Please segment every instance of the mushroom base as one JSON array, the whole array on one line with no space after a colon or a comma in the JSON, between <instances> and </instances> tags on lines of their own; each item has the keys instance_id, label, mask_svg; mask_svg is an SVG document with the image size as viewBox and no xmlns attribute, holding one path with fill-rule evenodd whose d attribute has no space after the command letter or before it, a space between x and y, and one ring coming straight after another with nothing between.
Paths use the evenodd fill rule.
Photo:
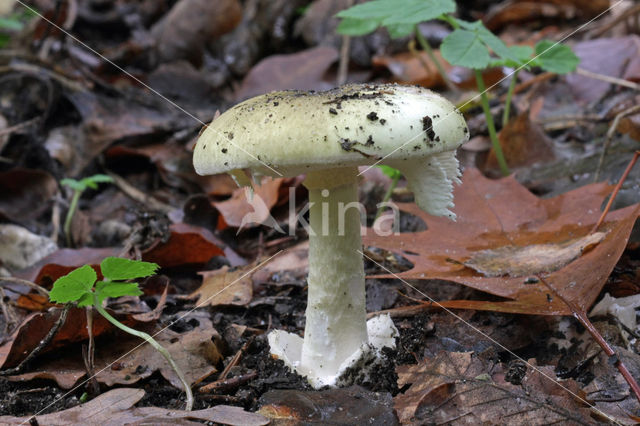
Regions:
<instances>
[{"instance_id":1,"label":"mushroom base","mask_svg":"<svg viewBox=\"0 0 640 426\"><path fill-rule=\"evenodd\" d=\"M343 361L335 375L329 375L323 374L322 370L313 366L301 366L303 338L295 334L279 330L273 330L268 335L268 340L272 356L283 361L289 368L302 376L306 376L311 386L317 389L326 386L349 386L354 377L346 374L351 367L358 367L360 377L376 370L378 366L375 360L381 358L381 352L383 348L396 349L396 337L400 335L389 315L381 315L367 321L367 330L369 343L365 343L350 356Z\"/></svg>"}]
</instances>

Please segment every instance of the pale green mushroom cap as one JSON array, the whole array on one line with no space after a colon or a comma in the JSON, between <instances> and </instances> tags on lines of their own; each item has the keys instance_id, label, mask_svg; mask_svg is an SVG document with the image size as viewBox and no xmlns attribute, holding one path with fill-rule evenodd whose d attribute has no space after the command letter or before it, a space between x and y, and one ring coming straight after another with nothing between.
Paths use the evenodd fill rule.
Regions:
<instances>
[{"instance_id":1,"label":"pale green mushroom cap","mask_svg":"<svg viewBox=\"0 0 640 426\"><path fill-rule=\"evenodd\" d=\"M233 169L250 168L268 174L275 174L265 167L263 162L287 177L311 170L358 165L370 165L387 156L389 160L423 157L445 151L454 150L468 139L468 131L463 116L448 100L434 92L420 87L390 84L372 85L353 84L322 92L287 91L273 92L252 98L233 107L209 124L200 137L195 148L194 165L197 172L204 175L225 172Z\"/></svg>"},{"instance_id":2,"label":"pale green mushroom cap","mask_svg":"<svg viewBox=\"0 0 640 426\"><path fill-rule=\"evenodd\" d=\"M194 152L194 166L197 173L204 175L249 168L255 173L276 176L293 176L316 170L383 163L398 168L405 174L420 206L435 214L447 214L450 200L427 208L411 177L416 173L411 169L433 167L441 170L435 178L443 177L445 186L441 189L450 193L459 174L454 150L468 140L468 130L463 116L447 99L425 88L392 84L352 84L321 92L290 91L272 92L249 99L231 108L208 125L198 140Z\"/></svg>"}]
</instances>

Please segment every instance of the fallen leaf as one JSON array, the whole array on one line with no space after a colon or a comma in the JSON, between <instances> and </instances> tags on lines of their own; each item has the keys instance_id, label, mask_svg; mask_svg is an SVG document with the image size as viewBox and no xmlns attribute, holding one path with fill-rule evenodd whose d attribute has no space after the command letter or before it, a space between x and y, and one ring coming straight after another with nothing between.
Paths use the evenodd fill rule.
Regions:
<instances>
[{"instance_id":1,"label":"fallen leaf","mask_svg":"<svg viewBox=\"0 0 640 426\"><path fill-rule=\"evenodd\" d=\"M257 269L252 275L253 282L257 284L267 282L288 282L303 281L308 272L308 259L309 243L308 240L287 249L283 252Z\"/></svg>"},{"instance_id":2,"label":"fallen leaf","mask_svg":"<svg viewBox=\"0 0 640 426\"><path fill-rule=\"evenodd\" d=\"M537 368L552 380L529 368L520 386L505 381L505 373L500 366L488 361L484 361L469 352L446 352L442 351L432 358L426 358L417 365L405 365L397 367L399 387L409 386L407 390L394 398L394 404L401 422L421 424L425 422L441 424L450 422L464 424L485 424L508 421L509 424L549 424L559 422L566 422L570 424L591 424L590 410L576 402L566 388L575 393L579 391L574 381L563 381L560 386L551 367Z\"/></svg>"},{"instance_id":3,"label":"fallen leaf","mask_svg":"<svg viewBox=\"0 0 640 426\"><path fill-rule=\"evenodd\" d=\"M529 166L542 162L548 162L555 159L552 142L543 130L540 125L533 122L528 112L524 112L513 119L499 132L498 136L505 158L510 168L517 168ZM494 169L498 169L498 163L495 155L495 151L491 149L485 165L486 168ZM544 98L539 98L537 103L540 105ZM532 109L536 107L533 104Z\"/></svg>"},{"instance_id":4,"label":"fallen leaf","mask_svg":"<svg viewBox=\"0 0 640 426\"><path fill-rule=\"evenodd\" d=\"M596 357L590 364L589 372L593 374L593 379L583 390L586 399L600 410L612 417L620 424L631 425L637 425L637 419L630 418L630 414L637 413L638 401L630 389L628 384L618 371L604 351L599 351ZM634 352L621 347L612 346L618 357L628 368L633 377L640 377L640 356Z\"/></svg>"},{"instance_id":5,"label":"fallen leaf","mask_svg":"<svg viewBox=\"0 0 640 426\"><path fill-rule=\"evenodd\" d=\"M526 1L527 0L503 3L491 9L484 19L485 25L494 32L510 24L515 25L533 21L537 22L541 19L554 19L569 20L578 17L586 19L592 18L605 11L609 8L610 4L608 0L560 0Z\"/></svg>"},{"instance_id":6,"label":"fallen leaf","mask_svg":"<svg viewBox=\"0 0 640 426\"><path fill-rule=\"evenodd\" d=\"M108 423L113 416L134 406L137 402L141 400L145 393L143 389L122 388L109 391L86 403L72 408L55 413L40 415L35 417L38 424L57 425L82 424L86 424L89 419L92 424L98 424L103 425ZM23 424L30 423L30 419L35 416L17 417L1 416L0 422L4 424Z\"/></svg>"},{"instance_id":7,"label":"fallen leaf","mask_svg":"<svg viewBox=\"0 0 640 426\"><path fill-rule=\"evenodd\" d=\"M243 100L261 94L277 90L326 90L333 87L332 83L326 82L322 78L327 70L338 58L338 53L335 48L326 46L319 46L291 54L273 55L264 59L254 66L245 77L240 88L236 94L236 99Z\"/></svg>"},{"instance_id":8,"label":"fallen leaf","mask_svg":"<svg viewBox=\"0 0 640 426\"><path fill-rule=\"evenodd\" d=\"M371 61L374 66L387 68L395 78L399 82L407 84L417 84L426 87L434 87L443 85L444 82L438 70L426 52L420 51L419 57L409 52L403 52L390 56L374 56ZM447 72L453 67L450 64L443 60L439 50L433 53L443 66Z\"/></svg>"},{"instance_id":9,"label":"fallen leaf","mask_svg":"<svg viewBox=\"0 0 640 426\"><path fill-rule=\"evenodd\" d=\"M8 171L0 172L0 218L21 224L25 224L37 218L50 207L53 196L58 192L58 185L54 177L45 171L20 168L14 168Z\"/></svg>"},{"instance_id":10,"label":"fallen leaf","mask_svg":"<svg viewBox=\"0 0 640 426\"><path fill-rule=\"evenodd\" d=\"M109 386L134 383L149 376L157 371L175 387L179 389L184 388L175 372L162 355L151 346L138 339L130 339L126 336L127 344L111 345L118 347L106 351L102 348L97 348L96 369L97 373L96 377L99 382ZM207 328L201 323L199 328L183 334L179 334L167 329L162 331L154 337L158 342L168 350L177 365L183 372L188 383L192 384L198 379L217 371L215 365L221 361L222 357L212 339L218 335L211 325ZM102 369L109 366L117 359L118 369L108 368Z\"/></svg>"},{"instance_id":11,"label":"fallen leaf","mask_svg":"<svg viewBox=\"0 0 640 426\"><path fill-rule=\"evenodd\" d=\"M142 260L149 262L154 262L158 264L162 267L171 267L189 264L203 264L209 261L213 256L224 256L225 254L222 248L225 245L220 241L207 229L182 223L179 223L170 225L171 235L169 239L166 243L160 243L149 250L143 253Z\"/></svg>"},{"instance_id":12,"label":"fallen leaf","mask_svg":"<svg viewBox=\"0 0 640 426\"><path fill-rule=\"evenodd\" d=\"M32 233L25 228L11 224L0 224L0 264L11 269L24 269L32 266L58 249L57 244L49 238Z\"/></svg>"},{"instance_id":13,"label":"fallen leaf","mask_svg":"<svg viewBox=\"0 0 640 426\"><path fill-rule=\"evenodd\" d=\"M35 416L16 417L6 416L0 416L0 424L29 424L33 418L37 424L56 425L83 424L99 424L103 426L117 426L125 424L178 424L189 425L209 422L227 425L260 426L266 425L270 422L263 416L245 411L240 407L220 405L205 409L190 411L179 410L156 407L134 407L145 395L144 390L131 388L119 388L108 391L85 403L72 408L53 413Z\"/></svg>"},{"instance_id":14,"label":"fallen leaf","mask_svg":"<svg viewBox=\"0 0 640 426\"><path fill-rule=\"evenodd\" d=\"M107 386L120 385L130 385L148 377L158 371L176 388L182 389L182 384L164 357L154 348L139 338L118 332L118 338L104 343L97 341L95 353L95 365L96 379ZM214 366L222 360L222 356L213 338L221 339L209 321L199 318L199 327L182 335L166 328L153 337L167 349L176 363L184 373L187 381L191 383L218 370ZM6 377L10 380L23 382L38 379L53 379L62 389L71 389L86 373L80 351L72 351L67 351L63 355L34 364L35 371Z\"/></svg>"},{"instance_id":15,"label":"fallen leaf","mask_svg":"<svg viewBox=\"0 0 640 426\"><path fill-rule=\"evenodd\" d=\"M213 2L206 0L187 0L176 3L166 15L150 29L151 35L155 41L159 59L164 62L172 61L180 59L188 59L197 64L201 63L201 56L207 43L211 41L216 37L232 30L240 21L242 17L242 7L237 0L220 0Z\"/></svg>"},{"instance_id":16,"label":"fallen leaf","mask_svg":"<svg viewBox=\"0 0 640 426\"><path fill-rule=\"evenodd\" d=\"M223 217L225 221L229 226L242 228L261 224L279 229L279 226L275 220L270 214L270 210L280 201L280 186L287 181L283 178L271 178L267 177L262 180L260 185L257 185L253 190L245 187L237 188L233 193L231 198L224 201L211 203L216 207Z\"/></svg>"},{"instance_id":17,"label":"fallen leaf","mask_svg":"<svg viewBox=\"0 0 640 426\"><path fill-rule=\"evenodd\" d=\"M397 418L393 410L391 397L389 393L368 391L358 386L353 386L345 388L332 389L321 391L277 390L271 390L262 395L260 402L261 407L257 412L279 423L285 421L289 424L297 424L301 423L310 424L349 424L353 425L374 424L394 425L398 424Z\"/></svg>"},{"instance_id":18,"label":"fallen leaf","mask_svg":"<svg viewBox=\"0 0 640 426\"><path fill-rule=\"evenodd\" d=\"M494 250L503 247L524 247L545 244L560 244L569 240L587 236L599 217L602 203L611 190L611 186L603 183L588 185L553 198L541 199L532 194L512 177L493 181L483 177L477 169L467 169L463 177L463 183L454 189L457 222L430 216L413 204L400 205L401 209L424 220L428 227L425 231L380 237L368 232L364 238L365 245L384 248L405 257L415 265L412 269L396 274L402 279L440 279L458 283L508 300L502 301L457 300L440 302L445 306L459 308L542 315L572 315L571 309L542 283L511 276L487 277L463 264L483 250ZM632 228L640 211L640 204L610 212L600 231L607 233L599 244L567 265L549 274L546 279L564 297L585 311L592 305L624 250ZM391 278L395 276L386 274L377 277Z\"/></svg>"},{"instance_id":19,"label":"fallen leaf","mask_svg":"<svg viewBox=\"0 0 640 426\"><path fill-rule=\"evenodd\" d=\"M252 288L253 283L250 271L255 268L255 264L250 264L246 266L238 268L232 271L226 266L214 271L207 271L198 273L203 277L203 282L199 288L189 295L189 298L199 297L196 306L200 307L206 305L210 306L227 305L232 305L243 306L247 304L251 301L253 293Z\"/></svg>"},{"instance_id":20,"label":"fallen leaf","mask_svg":"<svg viewBox=\"0 0 640 426\"><path fill-rule=\"evenodd\" d=\"M46 335L58 319L61 310L60 308L32 314L26 317L18 328L0 348L0 368L9 368L18 365L39 343ZM47 347L42 352L49 352L73 343L88 339L86 316L85 308L71 308L66 320ZM133 327L156 321L163 309L167 296L163 294L154 310L143 312L133 310L125 315L106 309L113 315L126 325ZM93 323L93 336L97 337L115 327L101 316L96 314ZM84 364L80 361L79 366Z\"/></svg>"},{"instance_id":21,"label":"fallen leaf","mask_svg":"<svg viewBox=\"0 0 640 426\"><path fill-rule=\"evenodd\" d=\"M640 63L640 38L637 34L618 38L602 38L583 41L576 44L572 49L580 59L580 68L608 76L619 78L632 78L629 69L633 68L637 74ZM593 102L599 100L609 91L611 84L605 81L595 79L575 73L566 76L567 81L572 88L576 98L584 102Z\"/></svg>"},{"instance_id":22,"label":"fallen leaf","mask_svg":"<svg viewBox=\"0 0 640 426\"><path fill-rule=\"evenodd\" d=\"M505 246L476 252L463 264L489 277L494 277L506 275L513 277L526 277L558 270L579 257L585 250L602 241L606 234L601 232L597 232L582 237L555 244L538 244L521 247L511 246Z\"/></svg>"},{"instance_id":23,"label":"fallen leaf","mask_svg":"<svg viewBox=\"0 0 640 426\"><path fill-rule=\"evenodd\" d=\"M106 148L115 141L123 139L164 134L182 129L194 128L193 119L165 102L157 99L155 95L140 91L134 97L109 97L92 92L84 91L65 94L81 116L86 135L85 139L75 147L78 151L77 161L73 169L79 172Z\"/></svg>"}]
</instances>

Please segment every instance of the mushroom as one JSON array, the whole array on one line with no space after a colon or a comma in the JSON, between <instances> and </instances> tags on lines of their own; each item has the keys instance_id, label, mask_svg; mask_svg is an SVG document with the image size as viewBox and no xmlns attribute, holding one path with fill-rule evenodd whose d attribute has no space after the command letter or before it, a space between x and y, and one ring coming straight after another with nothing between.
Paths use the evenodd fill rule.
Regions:
<instances>
[{"instance_id":1,"label":"mushroom","mask_svg":"<svg viewBox=\"0 0 640 426\"><path fill-rule=\"evenodd\" d=\"M364 270L363 266L360 213L358 207L358 166L383 163L399 169L405 176L419 206L430 214L455 218L449 208L453 206L453 184L458 183L460 175L455 150L468 139L468 130L462 114L445 98L424 88L387 84L352 84L323 92L285 91L268 93L242 102L218 117L203 132L195 145L194 166L200 175L228 172L247 181L241 169L249 169L253 175L292 176L307 174L304 183L309 192L309 255L308 298L304 339L295 334L277 330L268 335L271 353L303 376L315 387L346 384L341 377L348 367L371 363L385 346L394 348L398 332L389 316L379 316L366 321Z\"/></svg>"}]
</instances>

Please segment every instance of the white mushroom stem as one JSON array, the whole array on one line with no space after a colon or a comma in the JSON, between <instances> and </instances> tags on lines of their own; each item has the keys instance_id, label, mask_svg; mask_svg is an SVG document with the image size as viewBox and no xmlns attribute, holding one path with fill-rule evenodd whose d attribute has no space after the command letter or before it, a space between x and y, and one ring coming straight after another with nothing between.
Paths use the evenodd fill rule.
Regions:
<instances>
[{"instance_id":1,"label":"white mushroom stem","mask_svg":"<svg viewBox=\"0 0 640 426\"><path fill-rule=\"evenodd\" d=\"M300 363L300 372L309 372L323 380L329 381L339 373L342 364L368 342L366 319L364 270L361 252L362 248L360 213L357 192L357 167L348 167L311 172L303 183L309 190L310 207L309 212L309 255L308 300L305 331Z\"/></svg>"}]
</instances>

